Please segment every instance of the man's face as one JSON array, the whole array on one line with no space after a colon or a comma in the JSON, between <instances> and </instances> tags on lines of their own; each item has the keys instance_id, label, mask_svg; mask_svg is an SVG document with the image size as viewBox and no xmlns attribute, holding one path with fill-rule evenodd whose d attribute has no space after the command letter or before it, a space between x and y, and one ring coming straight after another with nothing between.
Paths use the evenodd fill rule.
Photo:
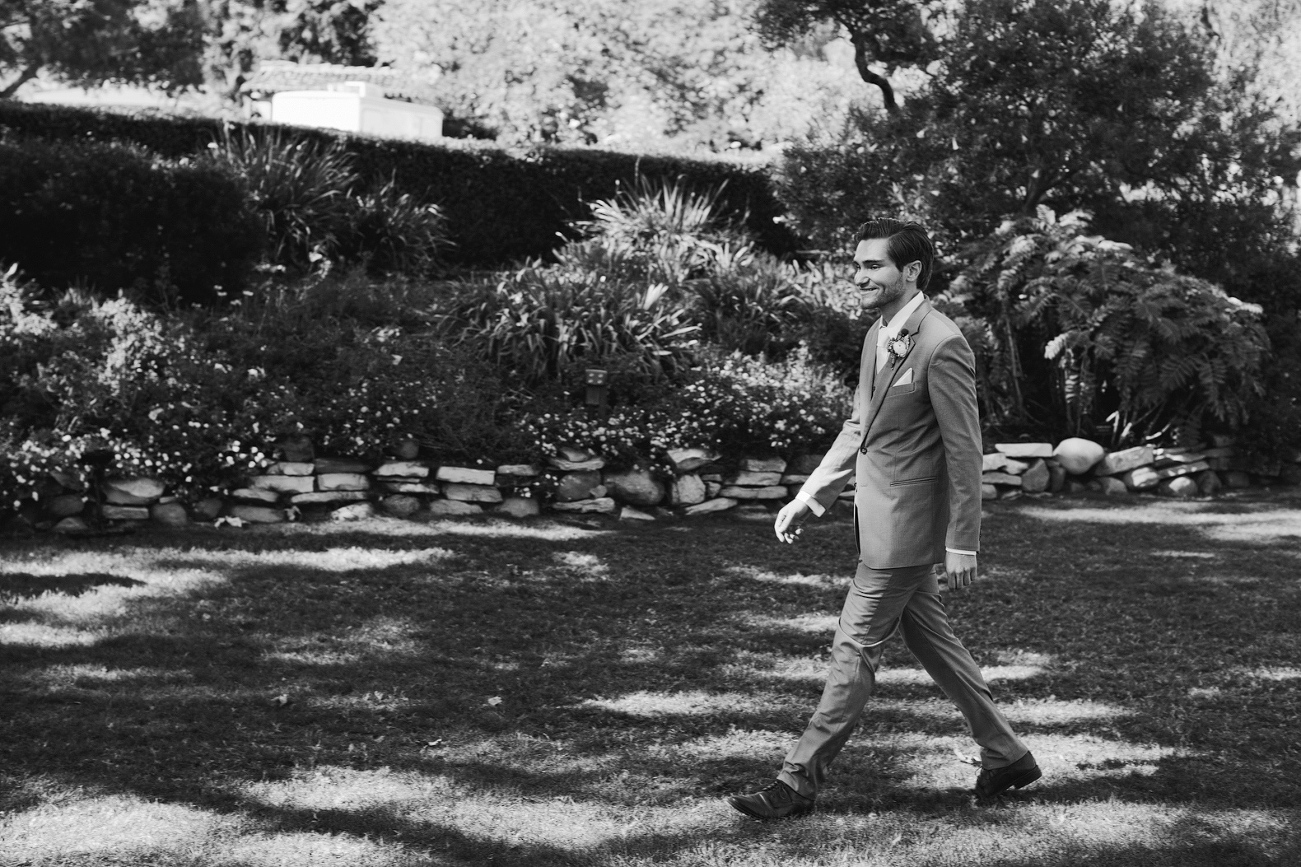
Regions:
<instances>
[{"instance_id":1,"label":"man's face","mask_svg":"<svg viewBox=\"0 0 1301 867\"><path fill-rule=\"evenodd\" d=\"M907 289L907 279L887 254L888 239L865 239L858 243L854 257L856 268L854 280L860 294L860 302L867 310L876 311L901 298Z\"/></svg>"}]
</instances>

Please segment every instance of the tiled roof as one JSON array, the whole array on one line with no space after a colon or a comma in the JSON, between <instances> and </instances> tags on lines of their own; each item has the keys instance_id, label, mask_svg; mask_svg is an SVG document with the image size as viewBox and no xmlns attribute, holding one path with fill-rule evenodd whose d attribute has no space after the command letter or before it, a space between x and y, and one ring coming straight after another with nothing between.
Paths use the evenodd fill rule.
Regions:
<instances>
[{"instance_id":1,"label":"tiled roof","mask_svg":"<svg viewBox=\"0 0 1301 867\"><path fill-rule=\"evenodd\" d=\"M301 64L288 61L263 61L250 79L241 86L241 92L271 94L287 91L324 90L328 84L357 81L372 84L381 89L386 97L407 100L418 103L434 104L431 82L387 68L347 66L323 63L315 64Z\"/></svg>"}]
</instances>

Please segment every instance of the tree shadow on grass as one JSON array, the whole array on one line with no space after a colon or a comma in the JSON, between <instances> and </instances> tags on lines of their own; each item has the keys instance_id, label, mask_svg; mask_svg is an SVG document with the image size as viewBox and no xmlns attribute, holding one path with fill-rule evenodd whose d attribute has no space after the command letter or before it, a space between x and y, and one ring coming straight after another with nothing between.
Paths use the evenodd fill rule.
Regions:
<instances>
[{"instance_id":1,"label":"tree shadow on grass","mask_svg":"<svg viewBox=\"0 0 1301 867\"><path fill-rule=\"evenodd\" d=\"M105 573L77 573L51 576L25 573L0 573L0 604L9 601L38 597L48 593L76 597L101 587L112 586L129 588L141 586L144 582L131 578Z\"/></svg>"},{"instance_id":2,"label":"tree shadow on grass","mask_svg":"<svg viewBox=\"0 0 1301 867\"><path fill-rule=\"evenodd\" d=\"M87 646L0 648L0 687L9 710L2 752L11 776L50 774L71 782L256 815L283 828L375 835L384 829L468 864L490 856L523 864L574 863L572 850L547 844L519 847L489 835L469 834L436 815L418 822L389 811L295 809L231 795L251 779L283 780L312 767L388 768L445 781L458 791L552 800L569 797L608 809L635 809L688 797L712 797L770 778L780 753L701 754L720 736L788 744L817 699L818 678L782 671L782 660L805 659L814 668L830 637L799 626L800 619L837 611L853 554L845 522L810 529L804 548L775 546L766 527L712 521L690 530L569 526L563 540L488 520L458 530L345 528L327 534L148 534L106 547L147 557L154 570L208 570L221 580L185 596L138 598L107 624L116 634ZM1076 736L1159 744L1178 751L1152 759L1153 772L1046 780L1032 791L1038 800L1066 804L1097 799L1265 809L1298 807L1297 762L1280 737L1290 706L1275 681L1226 676L1225 648L1233 648L1237 667L1282 665L1294 648L1286 587L1259 582L1257 571L1286 567L1288 554L1222 546L1189 526L1163 534L1161 548L1205 555L1188 575L1142 553L1151 548L1151 528L1085 522L1045 531L1043 522L1014 515L1016 526L1001 528L981 591L949 600L958 628L979 656L997 650L1035 653L1047 660L1041 673L997 685L1000 701L1106 701L1114 717L1019 724L1028 739ZM922 682L887 686L841 763L855 768L859 745L871 744L875 777L831 788L826 809L851 813L875 806L925 813L955 809L962 797L907 784L916 748L887 745L893 735L956 737L962 723L914 710L938 693ZM621 851L684 851L703 837L689 830L624 840ZM1221 691L1189 699L1190 685ZM228 546L249 556L220 562ZM615 850L596 848L592 864Z\"/></svg>"}]
</instances>

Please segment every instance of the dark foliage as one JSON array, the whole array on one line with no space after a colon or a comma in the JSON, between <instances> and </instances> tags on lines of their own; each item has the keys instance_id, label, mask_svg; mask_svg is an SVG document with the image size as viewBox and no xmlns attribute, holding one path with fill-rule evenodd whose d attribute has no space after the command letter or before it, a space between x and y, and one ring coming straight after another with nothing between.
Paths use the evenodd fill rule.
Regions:
<instances>
[{"instance_id":1,"label":"dark foliage","mask_svg":"<svg viewBox=\"0 0 1301 867\"><path fill-rule=\"evenodd\" d=\"M216 166L177 163L156 159L138 148L90 142L27 142L0 143L0 197L7 205L0 213L0 260L18 264L29 278L47 286L85 285L104 294L128 289L152 301L206 301L219 286L230 292L245 286L262 247L259 227L245 208L245 194L239 179Z\"/></svg>"}]
</instances>

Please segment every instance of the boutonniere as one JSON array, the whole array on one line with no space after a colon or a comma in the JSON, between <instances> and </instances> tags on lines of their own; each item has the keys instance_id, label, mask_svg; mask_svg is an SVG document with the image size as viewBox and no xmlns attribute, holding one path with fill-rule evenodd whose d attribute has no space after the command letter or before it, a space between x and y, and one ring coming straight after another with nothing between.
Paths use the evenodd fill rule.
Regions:
<instances>
[{"instance_id":1,"label":"boutonniere","mask_svg":"<svg viewBox=\"0 0 1301 867\"><path fill-rule=\"evenodd\" d=\"M892 368L906 356L911 350L914 345L914 340L908 335L906 331L901 331L897 336L887 342L887 349L890 361L890 365Z\"/></svg>"}]
</instances>

